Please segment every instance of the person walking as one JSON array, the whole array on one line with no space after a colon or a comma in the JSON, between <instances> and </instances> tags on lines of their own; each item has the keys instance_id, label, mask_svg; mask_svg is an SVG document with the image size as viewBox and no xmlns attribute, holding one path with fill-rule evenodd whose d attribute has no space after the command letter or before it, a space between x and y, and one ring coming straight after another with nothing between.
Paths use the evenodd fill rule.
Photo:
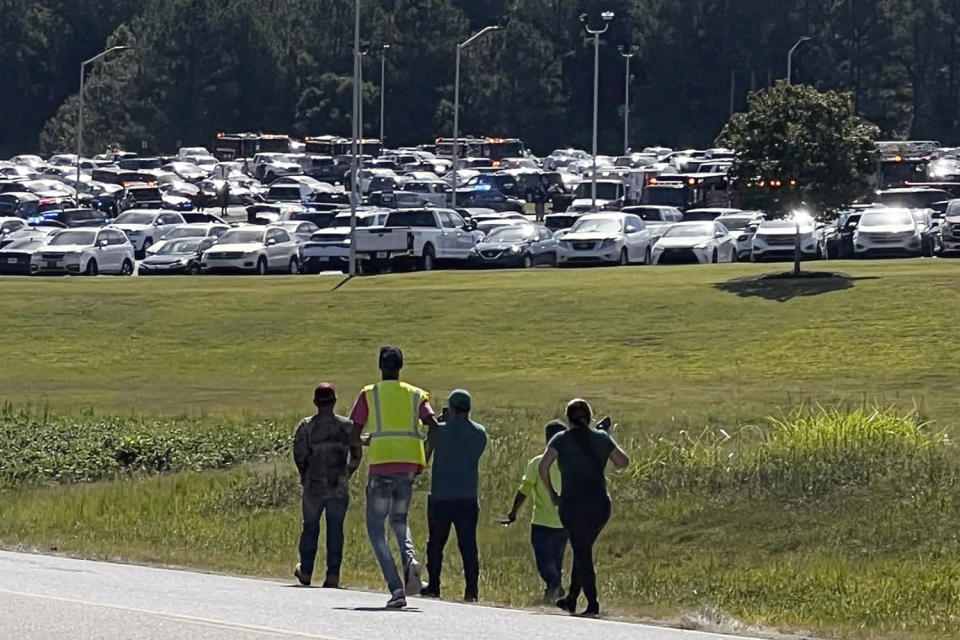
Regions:
<instances>
[{"instance_id":1,"label":"person walking","mask_svg":"<svg viewBox=\"0 0 960 640\"><path fill-rule=\"evenodd\" d=\"M438 431L431 476L431 491L428 501L428 522L427 567L429 581L420 594L426 597L440 598L441 592L441 578L444 549L449 537L451 526L455 528L465 576L464 601L475 603L478 599L479 563L477 543L477 528L479 513L478 490L479 462L487 444L487 435L484 427L470 419L472 399L468 391L457 388L448 397L449 417L442 422Z\"/></svg>"},{"instance_id":2,"label":"person walking","mask_svg":"<svg viewBox=\"0 0 960 640\"><path fill-rule=\"evenodd\" d=\"M300 562L295 566L294 575L303 586L311 585L317 551L321 516L326 513L326 573L323 588L338 588L344 543L343 524L349 504L349 479L359 466L362 454L360 441L350 420L333 413L337 398L334 385L322 382L315 388L313 400L317 413L300 421L296 430L293 449L295 463L299 472L302 488L302 531L299 544Z\"/></svg>"},{"instance_id":3,"label":"person walking","mask_svg":"<svg viewBox=\"0 0 960 640\"><path fill-rule=\"evenodd\" d=\"M610 516L611 502L607 491L604 470L609 459L618 470L629 466L629 459L608 432L591 427L592 411L586 400L574 399L565 408L570 429L553 436L539 464L539 474L558 510L561 521L569 533L573 556L573 567L570 585L567 596L557 601L557 606L574 614L582 590L587 600L587 608L581 615L595 618L600 613L593 556L593 546ZM551 468L555 463L559 467L562 485L562 497L552 482Z\"/></svg>"},{"instance_id":4,"label":"person walking","mask_svg":"<svg viewBox=\"0 0 960 640\"><path fill-rule=\"evenodd\" d=\"M192 205L193 210L200 212L204 211L204 194L202 188L198 188L197 193L193 196Z\"/></svg>"},{"instance_id":5,"label":"person walking","mask_svg":"<svg viewBox=\"0 0 960 640\"><path fill-rule=\"evenodd\" d=\"M366 525L369 539L391 595L387 608L402 608L406 606L405 595L419 594L422 588L420 565L408 526L408 515L415 477L421 473L431 458L437 437L438 425L426 391L398 380L403 364L403 352L398 347L386 346L380 350L379 359L382 381L363 388L350 415L358 436L368 426L370 470L366 494ZM386 539L385 522L387 518L399 547L404 575L401 579ZM425 443L421 433L422 424L428 429Z\"/></svg>"},{"instance_id":6,"label":"person walking","mask_svg":"<svg viewBox=\"0 0 960 640\"><path fill-rule=\"evenodd\" d=\"M545 584L544 601L555 602L564 596L562 584L562 569L569 535L561 522L557 507L553 502L548 489L539 474L539 464L544 455L541 453L530 460L527 464L512 506L506 518L500 523L507 527L516 521L519 510L528 497L533 501L530 539L538 572ZM566 431L566 425L558 420L554 420L546 425L545 433L547 444L559 433ZM556 491L562 495L562 482L558 465L550 467L551 482Z\"/></svg>"},{"instance_id":7,"label":"person walking","mask_svg":"<svg viewBox=\"0 0 960 640\"><path fill-rule=\"evenodd\" d=\"M221 215L222 217L226 216L230 197L230 187L229 180L224 180L223 184L220 190L219 198L221 209Z\"/></svg>"}]
</instances>

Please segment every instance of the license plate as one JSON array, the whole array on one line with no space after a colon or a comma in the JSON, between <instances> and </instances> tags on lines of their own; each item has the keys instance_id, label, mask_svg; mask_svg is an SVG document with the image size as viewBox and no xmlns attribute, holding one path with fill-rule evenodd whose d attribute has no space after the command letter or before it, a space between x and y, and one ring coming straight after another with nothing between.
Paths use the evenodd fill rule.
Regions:
<instances>
[{"instance_id":1,"label":"license plate","mask_svg":"<svg viewBox=\"0 0 960 640\"><path fill-rule=\"evenodd\" d=\"M10 264L16 264L18 263L18 259L13 257L11 257L7 259L7 262Z\"/></svg>"},{"instance_id":2,"label":"license plate","mask_svg":"<svg viewBox=\"0 0 960 640\"><path fill-rule=\"evenodd\" d=\"M50 269L54 269L58 267L58 263L55 261L47 261L46 264L46 268Z\"/></svg>"},{"instance_id":3,"label":"license plate","mask_svg":"<svg viewBox=\"0 0 960 640\"><path fill-rule=\"evenodd\" d=\"M376 252L376 258L379 259L385 259L389 256L387 252Z\"/></svg>"}]
</instances>

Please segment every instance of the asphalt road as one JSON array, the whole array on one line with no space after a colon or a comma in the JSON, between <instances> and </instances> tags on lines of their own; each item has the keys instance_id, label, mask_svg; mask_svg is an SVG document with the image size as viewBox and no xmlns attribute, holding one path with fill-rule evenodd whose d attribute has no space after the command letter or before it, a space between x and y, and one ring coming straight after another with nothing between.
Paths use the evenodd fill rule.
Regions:
<instances>
[{"instance_id":1,"label":"asphalt road","mask_svg":"<svg viewBox=\"0 0 960 640\"><path fill-rule=\"evenodd\" d=\"M410 598L408 610L385 611L386 594L307 588L268 581L0 551L0 637L21 640L171 640L175 639L236 640L289 639L348 640L413 639L552 640L582 637L615 640L725 640L733 637L600 620L587 620L558 615Z\"/></svg>"}]
</instances>

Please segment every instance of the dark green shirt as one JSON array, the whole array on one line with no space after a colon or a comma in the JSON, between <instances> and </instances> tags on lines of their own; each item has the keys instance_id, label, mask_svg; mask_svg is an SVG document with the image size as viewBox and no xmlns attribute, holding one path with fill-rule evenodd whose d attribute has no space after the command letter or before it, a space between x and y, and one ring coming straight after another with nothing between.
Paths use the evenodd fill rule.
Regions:
<instances>
[{"instance_id":1,"label":"dark green shirt","mask_svg":"<svg viewBox=\"0 0 960 640\"><path fill-rule=\"evenodd\" d=\"M436 447L433 455L431 481L431 498L437 500L477 499L478 495L478 465L487 443L487 435L483 426L470 420L458 418L453 418L441 424L437 432Z\"/></svg>"},{"instance_id":2,"label":"dark green shirt","mask_svg":"<svg viewBox=\"0 0 960 640\"><path fill-rule=\"evenodd\" d=\"M559 433L550 440L548 447L557 451L558 456L557 463L560 471L563 490L561 500L579 503L592 502L607 495L605 476L604 471L610 454L617 445L607 432L589 428L582 428Z\"/></svg>"}]
</instances>

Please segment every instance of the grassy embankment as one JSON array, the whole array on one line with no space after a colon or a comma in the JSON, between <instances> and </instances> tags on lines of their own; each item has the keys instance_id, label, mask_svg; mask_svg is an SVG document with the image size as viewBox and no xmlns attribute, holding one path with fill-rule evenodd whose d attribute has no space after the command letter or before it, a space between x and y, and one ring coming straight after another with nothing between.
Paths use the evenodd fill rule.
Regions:
<instances>
[{"instance_id":1,"label":"grassy embankment","mask_svg":"<svg viewBox=\"0 0 960 640\"><path fill-rule=\"evenodd\" d=\"M0 495L0 542L84 554L285 577L293 563L297 524L296 483L286 456L270 459L299 414L308 412L309 387L322 377L340 383L344 411L360 385L372 379L378 344L399 342L408 354L408 378L441 396L454 386L469 386L493 439L483 467L483 596L504 604L531 605L538 589L523 526L502 530L493 521L507 507L523 462L541 446L541 427L572 395L583 395L621 424L617 433L636 460L631 473L614 478L615 518L602 540L600 566L604 604L618 615L704 621L725 616L767 627L808 629L831 635L951 635L960 615L957 460L949 441L911 417L829 414L772 424L763 417L810 402L853 407L873 401L934 419L952 434L960 411L954 388L959 366L952 347L959 264L918 261L828 265L853 277L806 283L796 298L785 283L731 282L770 269L751 266L479 274L445 273L357 281L332 293L333 279L20 280L0 282L7 331L0 339L6 358L0 376L0 398L50 408L52 419L3 413L1 483L11 488ZM381 587L362 529L362 510L354 509L348 519L347 583ZM450 557L447 594L459 592L458 561ZM142 470L206 469L143 478ZM101 482L54 487L36 485L103 477ZM423 486L413 509L424 513ZM422 547L423 517L413 527ZM363 503L358 478L354 504Z\"/></svg>"}]
</instances>

